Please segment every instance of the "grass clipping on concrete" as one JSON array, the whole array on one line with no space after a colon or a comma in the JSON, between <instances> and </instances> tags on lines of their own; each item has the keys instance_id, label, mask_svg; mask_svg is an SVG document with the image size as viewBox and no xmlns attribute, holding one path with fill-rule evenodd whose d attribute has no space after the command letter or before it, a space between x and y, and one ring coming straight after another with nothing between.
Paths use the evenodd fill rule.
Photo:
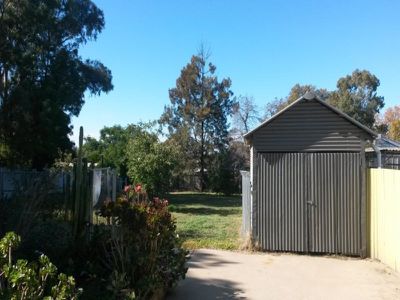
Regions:
<instances>
[{"instance_id":1,"label":"grass clipping on concrete","mask_svg":"<svg viewBox=\"0 0 400 300\"><path fill-rule=\"evenodd\" d=\"M224 196L207 193L173 193L169 196L170 204L170 210L176 219L177 225L177 232L182 240L185 248L189 249L206 248L232 250L238 250L240 245L240 240L239 236L242 216L241 199L240 195L230 196Z\"/></svg>"}]
</instances>

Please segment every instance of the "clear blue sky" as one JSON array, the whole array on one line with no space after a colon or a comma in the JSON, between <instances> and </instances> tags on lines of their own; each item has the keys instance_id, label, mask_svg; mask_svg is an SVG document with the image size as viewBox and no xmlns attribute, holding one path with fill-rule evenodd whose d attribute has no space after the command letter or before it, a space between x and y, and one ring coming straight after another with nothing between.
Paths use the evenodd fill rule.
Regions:
<instances>
[{"instance_id":1,"label":"clear blue sky","mask_svg":"<svg viewBox=\"0 0 400 300\"><path fill-rule=\"evenodd\" d=\"M294 84L312 84L320 88L334 89L338 78L350 73L356 68L369 70L381 80L379 94L385 97L386 107L400 104L400 1L390 0L375 1L325 0L294 1L218 0L144 0L140 1L122 0L103 0L95 2L105 13L106 26L97 41L88 43L80 51L84 58L98 59L112 70L114 90L99 97L88 97L79 117L72 121L77 133L80 125L84 126L85 134L97 137L100 129L105 126L133 123L157 119L169 102L168 89L173 87L182 67L187 64L203 41L212 51L211 61L217 66L218 77L231 77L233 94L254 96L260 108L276 97L285 97Z\"/></svg>"}]
</instances>

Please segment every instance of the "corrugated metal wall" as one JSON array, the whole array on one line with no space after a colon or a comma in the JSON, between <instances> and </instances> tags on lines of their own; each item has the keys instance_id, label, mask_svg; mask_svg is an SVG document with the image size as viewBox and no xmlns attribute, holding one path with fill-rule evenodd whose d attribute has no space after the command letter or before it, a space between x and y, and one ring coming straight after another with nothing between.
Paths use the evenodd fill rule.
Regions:
<instances>
[{"instance_id":1,"label":"corrugated metal wall","mask_svg":"<svg viewBox=\"0 0 400 300\"><path fill-rule=\"evenodd\" d=\"M400 170L400 153L397 153L389 151L382 151L381 154L382 166L383 168ZM372 168L377 168L378 166L377 157L375 152L370 152L366 154L367 160L367 167Z\"/></svg>"},{"instance_id":2,"label":"corrugated metal wall","mask_svg":"<svg viewBox=\"0 0 400 300\"><path fill-rule=\"evenodd\" d=\"M257 158L257 165L256 176L257 180L256 201L254 211L254 218L253 225L254 235L258 240L262 248L266 250L291 251L308 252L307 237L307 213L306 209L307 201L307 188L306 184L309 174L306 161L307 157L305 153L258 153Z\"/></svg>"},{"instance_id":3,"label":"corrugated metal wall","mask_svg":"<svg viewBox=\"0 0 400 300\"><path fill-rule=\"evenodd\" d=\"M400 170L378 169L370 169L368 172L368 193L369 213L370 235L370 256L381 261L396 270L400 272L400 195Z\"/></svg>"},{"instance_id":4,"label":"corrugated metal wall","mask_svg":"<svg viewBox=\"0 0 400 300\"><path fill-rule=\"evenodd\" d=\"M256 150L260 152L266 151L271 152L336 152L334 151L360 152L362 147L360 137L367 137L365 132L341 116L315 100L306 100L304 99L275 119L265 127L259 129L253 136L252 143Z\"/></svg>"},{"instance_id":5,"label":"corrugated metal wall","mask_svg":"<svg viewBox=\"0 0 400 300\"><path fill-rule=\"evenodd\" d=\"M360 254L361 244L361 175L360 177L361 163L360 153L258 153L257 157L256 184L256 194L254 208L253 234L258 240L262 248L267 250L284 251L341 253L355 255Z\"/></svg>"},{"instance_id":6,"label":"corrugated metal wall","mask_svg":"<svg viewBox=\"0 0 400 300\"><path fill-rule=\"evenodd\" d=\"M242 179L242 235L245 236L251 233L251 194L250 173L247 171L241 171Z\"/></svg>"}]
</instances>

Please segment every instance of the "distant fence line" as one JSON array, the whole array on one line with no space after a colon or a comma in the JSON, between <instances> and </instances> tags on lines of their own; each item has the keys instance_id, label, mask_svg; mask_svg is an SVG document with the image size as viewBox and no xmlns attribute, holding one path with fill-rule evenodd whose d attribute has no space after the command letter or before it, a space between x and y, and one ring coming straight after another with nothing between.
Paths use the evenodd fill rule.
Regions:
<instances>
[{"instance_id":1,"label":"distant fence line","mask_svg":"<svg viewBox=\"0 0 400 300\"><path fill-rule=\"evenodd\" d=\"M72 178L72 172L62 171L55 173L48 171L25 170L0 168L0 199L7 199L18 193L22 192L38 180L48 178L51 182L51 193L66 193L66 191L71 189ZM93 206L97 206L107 200L115 201L117 194L121 191L124 181L124 180L117 175L116 171L110 168L96 168L91 170L91 185Z\"/></svg>"}]
</instances>

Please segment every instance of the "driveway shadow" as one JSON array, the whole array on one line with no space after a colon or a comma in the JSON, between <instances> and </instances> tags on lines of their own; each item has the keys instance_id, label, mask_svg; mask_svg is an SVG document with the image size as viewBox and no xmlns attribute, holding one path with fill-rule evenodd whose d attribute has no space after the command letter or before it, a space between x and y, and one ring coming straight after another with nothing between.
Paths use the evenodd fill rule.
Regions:
<instances>
[{"instance_id":1,"label":"driveway shadow","mask_svg":"<svg viewBox=\"0 0 400 300\"><path fill-rule=\"evenodd\" d=\"M233 264L237 264L237 262L221 259L221 258L213 254L209 253L201 252L201 250L197 250L194 255L191 256L190 259L188 263L189 269L194 268L205 268L216 267Z\"/></svg>"},{"instance_id":2,"label":"driveway shadow","mask_svg":"<svg viewBox=\"0 0 400 300\"><path fill-rule=\"evenodd\" d=\"M204 279L189 277L180 283L176 289L169 291L166 297L167 300L192 300L219 299L247 299L244 295L244 291L240 288L238 284L232 281L212 278Z\"/></svg>"}]
</instances>

